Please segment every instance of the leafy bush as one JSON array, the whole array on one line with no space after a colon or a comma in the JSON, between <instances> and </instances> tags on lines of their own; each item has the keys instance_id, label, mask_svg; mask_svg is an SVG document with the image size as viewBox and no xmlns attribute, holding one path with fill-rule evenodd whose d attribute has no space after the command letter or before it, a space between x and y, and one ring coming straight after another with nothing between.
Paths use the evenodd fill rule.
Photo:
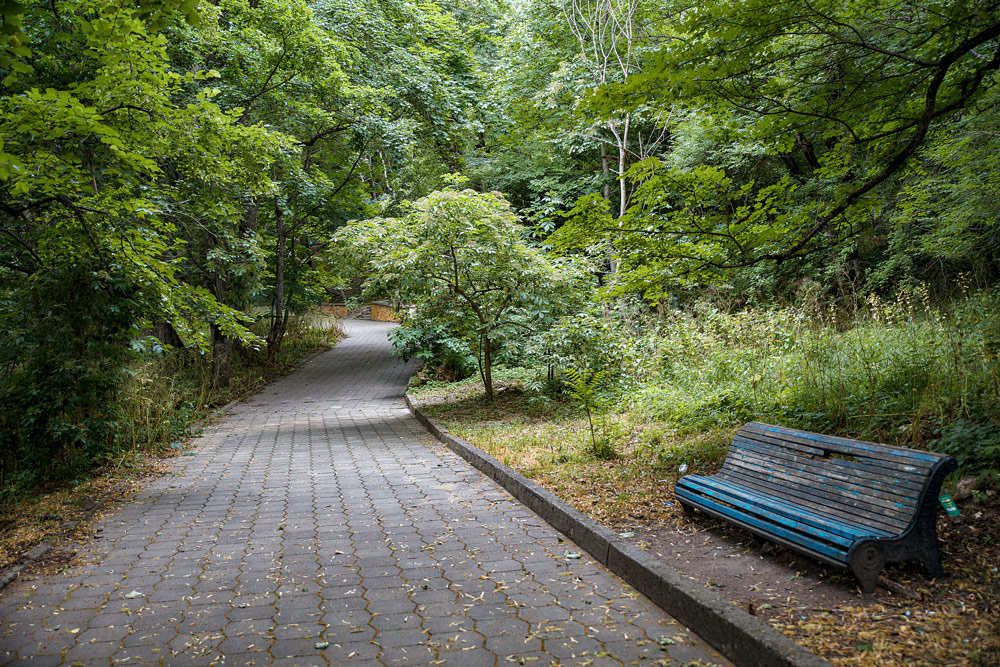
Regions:
<instances>
[{"instance_id":1,"label":"leafy bush","mask_svg":"<svg viewBox=\"0 0 1000 667\"><path fill-rule=\"evenodd\" d=\"M127 377L123 365L135 356L129 344L141 296L134 287L116 277L79 265L57 269L33 282L29 289L6 291L0 319L0 386L0 485L31 486L52 478L61 478L98 460L113 443L121 420L120 387ZM37 304L59 304L40 312Z\"/></svg>"},{"instance_id":2,"label":"leafy bush","mask_svg":"<svg viewBox=\"0 0 1000 667\"><path fill-rule=\"evenodd\" d=\"M629 337L623 335L619 326L609 318L603 316L594 309L586 312L562 317L549 329L535 336L531 343L533 357L555 367L575 370L596 369L608 375L610 380L622 375L628 367L632 348Z\"/></svg>"},{"instance_id":3,"label":"leafy bush","mask_svg":"<svg viewBox=\"0 0 1000 667\"><path fill-rule=\"evenodd\" d=\"M961 463L962 469L969 471L977 471L996 477L1000 471L1000 425L986 421L968 421L964 419L959 419L952 423L942 424L939 429L939 437L934 443L935 449L955 456Z\"/></svg>"},{"instance_id":4,"label":"leafy bush","mask_svg":"<svg viewBox=\"0 0 1000 667\"><path fill-rule=\"evenodd\" d=\"M396 353L404 359L417 358L424 362L425 366L424 372L433 378L449 381L462 380L476 372L476 357L470 352L469 343L458 334L449 330L445 324L426 321L411 321L408 326L394 328L389 335Z\"/></svg>"}]
</instances>

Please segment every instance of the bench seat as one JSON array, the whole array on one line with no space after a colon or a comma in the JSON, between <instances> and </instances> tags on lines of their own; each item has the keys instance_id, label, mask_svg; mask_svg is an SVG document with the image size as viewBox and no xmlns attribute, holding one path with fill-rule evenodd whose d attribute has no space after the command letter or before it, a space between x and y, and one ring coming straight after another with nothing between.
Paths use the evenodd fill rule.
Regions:
<instances>
[{"instance_id":1,"label":"bench seat","mask_svg":"<svg viewBox=\"0 0 1000 667\"><path fill-rule=\"evenodd\" d=\"M675 496L687 512L697 509L834 566L853 571L865 593L872 592L883 565L918 558L932 577L941 574L936 532L936 501L945 475L957 465L950 456L817 434L753 422L740 429L719 472L711 476L687 475L675 485Z\"/></svg>"}]
</instances>

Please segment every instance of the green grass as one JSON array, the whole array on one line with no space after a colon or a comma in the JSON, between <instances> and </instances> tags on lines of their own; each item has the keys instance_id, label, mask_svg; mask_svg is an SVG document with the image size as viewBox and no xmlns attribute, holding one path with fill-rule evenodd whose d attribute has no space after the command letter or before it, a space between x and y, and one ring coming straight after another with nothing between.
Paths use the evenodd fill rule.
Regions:
<instances>
[{"instance_id":1,"label":"green grass","mask_svg":"<svg viewBox=\"0 0 1000 667\"><path fill-rule=\"evenodd\" d=\"M709 472L723 457L733 432L727 428L679 436L674 431L631 412L608 414L598 420L597 429L610 442L615 455L608 457L594 455L587 418L581 409L566 398L539 397L521 384L533 375L526 369L507 369L506 380L500 383L495 405L483 401L481 384L472 379L448 385L433 383L411 389L411 395L431 417L441 422L451 433L468 440L504 463L567 499L598 520L621 525L630 520L662 520L672 515L672 483L679 475L679 465L687 463L691 471Z\"/></svg>"},{"instance_id":2,"label":"green grass","mask_svg":"<svg viewBox=\"0 0 1000 667\"><path fill-rule=\"evenodd\" d=\"M628 409L687 433L758 420L910 447L949 450L972 472L1000 468L1000 453L953 436L956 429L986 433L986 442L1000 443L1000 392L995 331L998 300L982 294L940 310L901 297L891 304L873 300L851 318L783 310L722 313L675 314L656 330L658 365L654 372L635 383L634 390L621 398Z\"/></svg>"}]
</instances>

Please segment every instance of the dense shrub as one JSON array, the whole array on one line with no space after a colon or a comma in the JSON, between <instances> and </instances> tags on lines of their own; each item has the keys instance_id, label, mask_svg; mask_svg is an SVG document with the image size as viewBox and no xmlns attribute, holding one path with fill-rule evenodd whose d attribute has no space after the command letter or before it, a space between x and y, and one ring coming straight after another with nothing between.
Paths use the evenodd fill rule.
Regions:
<instances>
[{"instance_id":1,"label":"dense shrub","mask_svg":"<svg viewBox=\"0 0 1000 667\"><path fill-rule=\"evenodd\" d=\"M29 486L93 463L112 445L121 417L120 388L128 376L123 365L135 356L129 344L140 299L133 285L80 265L55 269L32 283L31 289L6 291L0 317L0 433L0 485ZM57 304L40 310L37 304Z\"/></svg>"}]
</instances>

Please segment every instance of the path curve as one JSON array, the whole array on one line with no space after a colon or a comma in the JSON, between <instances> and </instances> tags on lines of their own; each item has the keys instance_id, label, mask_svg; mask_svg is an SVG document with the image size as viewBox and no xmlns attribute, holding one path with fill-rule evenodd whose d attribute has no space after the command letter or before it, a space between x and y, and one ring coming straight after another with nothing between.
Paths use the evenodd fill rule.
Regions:
<instances>
[{"instance_id":1,"label":"path curve","mask_svg":"<svg viewBox=\"0 0 1000 667\"><path fill-rule=\"evenodd\" d=\"M566 559L576 547L478 471L434 441L408 413L401 399L414 366L392 358L386 335L392 325L349 320L347 339L238 407L194 441L196 456L175 458L170 473L98 523L99 538L78 546L84 560L68 572L14 582L0 594L0 664L323 665L327 664L590 665L651 664L663 659L729 664L694 635L590 558Z\"/></svg>"}]
</instances>

